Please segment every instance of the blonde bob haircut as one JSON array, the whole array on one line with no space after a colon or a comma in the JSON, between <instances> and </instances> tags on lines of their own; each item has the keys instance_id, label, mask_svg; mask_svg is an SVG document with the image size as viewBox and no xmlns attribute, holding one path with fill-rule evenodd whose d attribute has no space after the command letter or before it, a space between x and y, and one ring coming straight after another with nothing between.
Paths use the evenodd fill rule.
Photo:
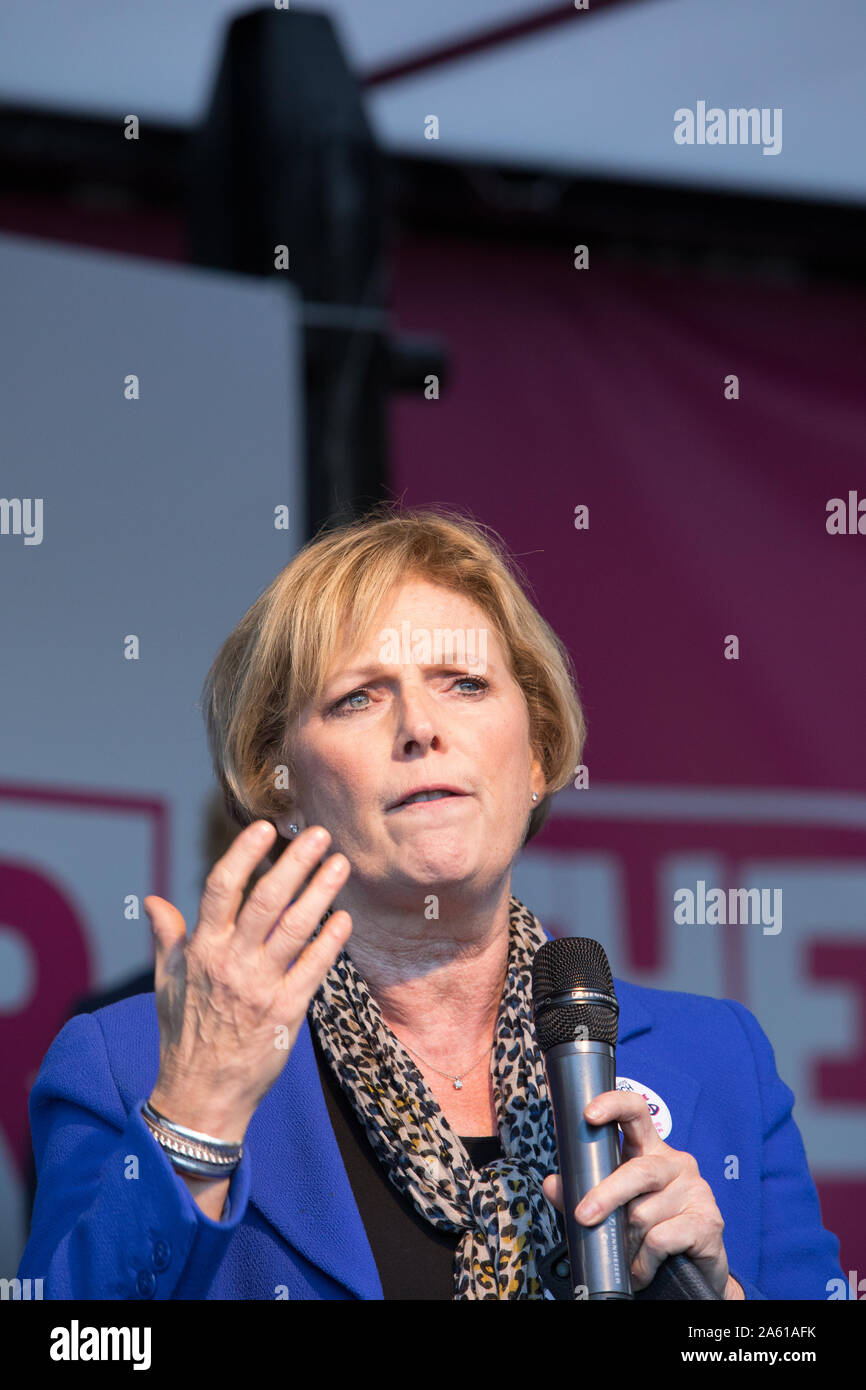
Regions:
<instances>
[{"instance_id":1,"label":"blonde bob haircut","mask_svg":"<svg viewBox=\"0 0 866 1390\"><path fill-rule=\"evenodd\" d=\"M309 701L320 699L331 665L344 647L351 652L366 637L379 606L393 588L409 578L421 578L469 598L487 615L502 644L527 704L531 747L542 765L547 791L531 814L523 845L543 827L548 815L551 795L568 784L581 761L586 729L569 652L527 597L512 570L516 568L500 537L455 509L440 507L405 509L382 502L364 516L338 528L322 531L304 546L258 598L220 648L204 683L202 702L210 751L228 814L239 826L292 813L295 778L290 732ZM269 858L274 862L288 842L279 834Z\"/></svg>"}]
</instances>

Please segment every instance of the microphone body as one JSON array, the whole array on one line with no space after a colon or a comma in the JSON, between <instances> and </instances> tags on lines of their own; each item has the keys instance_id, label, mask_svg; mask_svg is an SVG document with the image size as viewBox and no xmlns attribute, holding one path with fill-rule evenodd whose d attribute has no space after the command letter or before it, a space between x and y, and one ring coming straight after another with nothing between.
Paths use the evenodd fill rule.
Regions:
<instances>
[{"instance_id":1,"label":"microphone body","mask_svg":"<svg viewBox=\"0 0 866 1390\"><path fill-rule=\"evenodd\" d=\"M574 1216L574 1210L585 1194L618 1168L621 1162L617 1124L590 1125L582 1112L595 1096L616 1089L615 1060L619 1008L609 962L601 944L590 938L567 937L544 943L535 954L532 970L533 1016L539 1046L543 1055L555 1127L560 1176L562 1181L572 1299L673 1299L717 1300L719 1296L685 1254L670 1256L662 1264L649 1286L635 1294L632 1289L624 1207L620 1206L600 1224L585 1227ZM547 1257L559 1282L560 1246Z\"/></svg>"},{"instance_id":2,"label":"microphone body","mask_svg":"<svg viewBox=\"0 0 866 1390\"><path fill-rule=\"evenodd\" d=\"M584 1107L599 1094L615 1089L615 1053L611 1044L595 1041L574 1041L557 1044L544 1057L553 1112L565 1212L566 1235L572 1274L572 1297L593 1300L633 1298L623 1206L618 1207L602 1223L584 1227L573 1214L584 1195L620 1166L620 1155L617 1124L591 1125L583 1116Z\"/></svg>"}]
</instances>

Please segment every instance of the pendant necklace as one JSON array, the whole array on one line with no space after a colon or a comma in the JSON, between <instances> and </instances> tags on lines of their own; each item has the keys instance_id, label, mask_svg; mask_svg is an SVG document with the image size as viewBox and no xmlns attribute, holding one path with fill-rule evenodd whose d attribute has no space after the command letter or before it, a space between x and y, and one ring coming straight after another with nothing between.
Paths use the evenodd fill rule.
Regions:
<instances>
[{"instance_id":1,"label":"pendant necklace","mask_svg":"<svg viewBox=\"0 0 866 1390\"><path fill-rule=\"evenodd\" d=\"M454 1090L459 1090L463 1088L463 1079L469 1075L493 1049L494 1043L481 1055L473 1065L460 1075L454 1076L435 1067L424 1059L406 1044L402 1042L402 1046L425 1065L438 1074L446 1077L452 1081Z\"/></svg>"}]
</instances>

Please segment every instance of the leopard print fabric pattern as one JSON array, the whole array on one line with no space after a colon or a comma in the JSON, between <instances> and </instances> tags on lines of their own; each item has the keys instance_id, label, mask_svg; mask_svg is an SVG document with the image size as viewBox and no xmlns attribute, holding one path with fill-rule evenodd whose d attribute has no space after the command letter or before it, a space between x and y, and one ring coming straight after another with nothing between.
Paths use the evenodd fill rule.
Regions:
<instances>
[{"instance_id":1,"label":"leopard print fabric pattern","mask_svg":"<svg viewBox=\"0 0 866 1390\"><path fill-rule=\"evenodd\" d=\"M542 1058L533 1029L531 1002L531 967L535 952L547 939L536 917L512 894L509 900L509 949L506 976L490 1058L494 1098L504 1156L476 1171L459 1139L453 1132L409 1053L386 1025L377 1004L346 952L342 951L310 1003L309 1016L329 1062L365 1128L368 1139L394 1186L411 1199L421 1216L439 1229L465 1232L456 1249L454 1299L533 1299L546 1297L535 1263L561 1240L557 1215L540 1188L543 1177L557 1170L555 1135Z\"/></svg>"}]
</instances>

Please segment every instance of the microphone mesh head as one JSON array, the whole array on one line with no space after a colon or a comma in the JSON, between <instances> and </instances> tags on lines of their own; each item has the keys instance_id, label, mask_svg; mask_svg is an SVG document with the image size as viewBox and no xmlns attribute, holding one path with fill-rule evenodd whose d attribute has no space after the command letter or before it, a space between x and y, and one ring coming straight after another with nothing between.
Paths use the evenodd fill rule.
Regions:
<instances>
[{"instance_id":1,"label":"microphone mesh head","mask_svg":"<svg viewBox=\"0 0 866 1390\"><path fill-rule=\"evenodd\" d=\"M574 989L586 989L614 994L612 973L606 953L600 942L590 938L563 937L543 944L535 954L532 970L534 999L539 999L548 994L558 994Z\"/></svg>"},{"instance_id":2,"label":"microphone mesh head","mask_svg":"<svg viewBox=\"0 0 866 1390\"><path fill-rule=\"evenodd\" d=\"M606 953L599 942L590 938L565 937L543 944L534 956L532 971L533 1005L536 1033L541 1050L545 1053L557 1044L572 1041L577 1037L617 1045L618 1018L612 974ZM550 998L574 990L596 991L611 996L612 1004L597 1001L553 1003Z\"/></svg>"}]
</instances>

